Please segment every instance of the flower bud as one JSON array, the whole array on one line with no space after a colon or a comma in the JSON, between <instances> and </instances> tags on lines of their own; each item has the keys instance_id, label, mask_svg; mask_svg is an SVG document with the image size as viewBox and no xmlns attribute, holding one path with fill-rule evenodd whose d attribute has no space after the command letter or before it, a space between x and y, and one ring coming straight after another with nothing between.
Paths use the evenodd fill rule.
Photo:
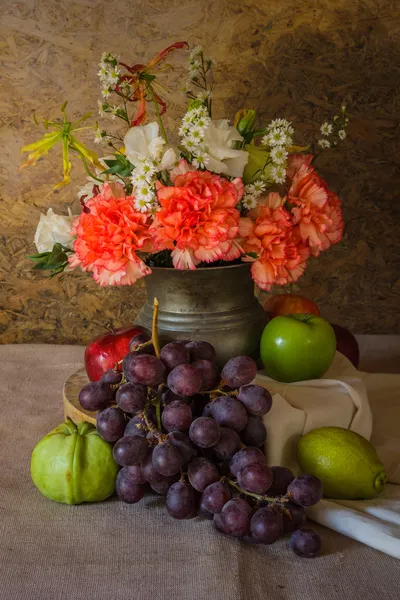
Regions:
<instances>
[{"instance_id":1,"label":"flower bud","mask_svg":"<svg viewBox=\"0 0 400 600\"><path fill-rule=\"evenodd\" d=\"M235 125L240 134L244 136L250 132L251 132L255 124L256 119L257 115L255 110L251 109L242 109L236 113L235 120Z\"/></svg>"}]
</instances>

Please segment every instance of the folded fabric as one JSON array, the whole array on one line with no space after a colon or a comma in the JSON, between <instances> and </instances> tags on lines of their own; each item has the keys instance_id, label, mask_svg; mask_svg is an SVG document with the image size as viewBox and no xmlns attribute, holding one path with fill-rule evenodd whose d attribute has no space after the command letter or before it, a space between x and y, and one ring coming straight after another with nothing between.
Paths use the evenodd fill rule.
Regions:
<instances>
[{"instance_id":1,"label":"folded fabric","mask_svg":"<svg viewBox=\"0 0 400 600\"><path fill-rule=\"evenodd\" d=\"M297 444L300 437L315 428L333 425L350 429L370 439L372 431L372 415L365 386L357 371L348 367L348 363L352 366L341 354L336 353L332 366L322 379L302 381L288 384L277 382L260 371L254 382L268 389L273 396L272 410L263 418L268 432L266 447L268 464L285 466L297 473L299 469L296 457Z\"/></svg>"},{"instance_id":2,"label":"folded fabric","mask_svg":"<svg viewBox=\"0 0 400 600\"><path fill-rule=\"evenodd\" d=\"M383 493L377 499L355 501L333 500L322 500L316 505L307 509L309 518L338 532L396 558L400 559L400 485L387 485Z\"/></svg>"}]
</instances>

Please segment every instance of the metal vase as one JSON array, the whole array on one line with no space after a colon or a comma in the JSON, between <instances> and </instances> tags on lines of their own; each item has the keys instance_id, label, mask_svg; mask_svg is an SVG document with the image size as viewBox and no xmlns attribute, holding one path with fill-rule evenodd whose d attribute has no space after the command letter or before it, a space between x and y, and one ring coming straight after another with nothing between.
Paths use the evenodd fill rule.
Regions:
<instances>
[{"instance_id":1,"label":"metal vase","mask_svg":"<svg viewBox=\"0 0 400 600\"><path fill-rule=\"evenodd\" d=\"M217 355L217 361L221 365L231 358L240 355L247 355L258 359L260 338L268 318L254 295L254 284L251 277L249 264L244 263L239 265L231 266L200 268L192 271L188 270L183 271L172 268L152 268L152 274L145 278L147 293L147 300L136 319L137 323L151 329L154 297L158 298L159 304L158 331L161 345L177 339L204 340L214 345Z\"/></svg>"}]
</instances>

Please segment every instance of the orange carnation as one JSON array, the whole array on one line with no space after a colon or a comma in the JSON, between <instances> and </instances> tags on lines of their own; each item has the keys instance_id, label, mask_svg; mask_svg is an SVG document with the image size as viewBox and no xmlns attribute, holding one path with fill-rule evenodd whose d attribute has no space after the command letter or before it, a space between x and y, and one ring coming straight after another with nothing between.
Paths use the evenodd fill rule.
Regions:
<instances>
[{"instance_id":1,"label":"orange carnation","mask_svg":"<svg viewBox=\"0 0 400 600\"><path fill-rule=\"evenodd\" d=\"M174 186L160 185L157 194L161 208L157 211L154 222L150 230L154 237L154 242L157 249L171 249L174 266L178 269L194 269L201 261L212 262L219 260L233 260L241 255L241 249L234 239L237 235L240 214L236 207L243 194L243 184L241 178L231 182L208 171L190 171L175 175Z\"/></svg>"},{"instance_id":2,"label":"orange carnation","mask_svg":"<svg viewBox=\"0 0 400 600\"><path fill-rule=\"evenodd\" d=\"M281 198L278 193L270 193L265 204L251 212L249 217L240 220L239 233L242 238L241 245L245 251L256 255L251 269L253 278L256 283L261 289L269 290L273 284L283 285L295 281L303 274L310 251L299 238L295 236L291 215L284 207L286 198Z\"/></svg>"},{"instance_id":3,"label":"orange carnation","mask_svg":"<svg viewBox=\"0 0 400 600\"><path fill-rule=\"evenodd\" d=\"M84 271L91 271L95 280L102 286L109 285L128 285L133 284L140 278L152 272L137 255L137 251L151 251L148 216L135 210L133 204L134 198L130 196L125 197L122 185L105 183L100 193L89 200L85 205L85 209L72 225L72 234L77 236L74 245L75 254L70 257L70 263L73 268L78 266Z\"/></svg>"}]
</instances>

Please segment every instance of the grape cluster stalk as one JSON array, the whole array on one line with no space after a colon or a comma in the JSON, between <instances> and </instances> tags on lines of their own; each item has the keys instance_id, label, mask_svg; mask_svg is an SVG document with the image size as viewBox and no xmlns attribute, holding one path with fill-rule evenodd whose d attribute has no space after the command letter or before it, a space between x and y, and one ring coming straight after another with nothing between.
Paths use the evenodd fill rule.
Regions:
<instances>
[{"instance_id":1,"label":"grape cluster stalk","mask_svg":"<svg viewBox=\"0 0 400 600\"><path fill-rule=\"evenodd\" d=\"M305 508L315 504L322 498L322 485L319 479L310 475L295 476L290 470L280 466L267 467L264 449L267 433L262 417L272 408L272 397L268 390L252 383L257 373L256 361L246 355L230 359L220 372L216 364L214 347L206 341L177 340L159 348L157 329L158 303L155 299L152 332L141 333L130 340L128 355L113 368L105 372L99 381L87 384L80 392L79 399L83 408L97 412L96 423L98 434L113 445L113 455L120 468L116 482L116 494L125 503L138 503L149 490L165 497L167 513L175 519L190 519L198 515L212 520L216 529L223 534L260 544L272 544L286 534L291 534L290 547L297 556L314 557L321 551L320 536L312 529L303 527L306 521Z\"/></svg>"}]
</instances>

